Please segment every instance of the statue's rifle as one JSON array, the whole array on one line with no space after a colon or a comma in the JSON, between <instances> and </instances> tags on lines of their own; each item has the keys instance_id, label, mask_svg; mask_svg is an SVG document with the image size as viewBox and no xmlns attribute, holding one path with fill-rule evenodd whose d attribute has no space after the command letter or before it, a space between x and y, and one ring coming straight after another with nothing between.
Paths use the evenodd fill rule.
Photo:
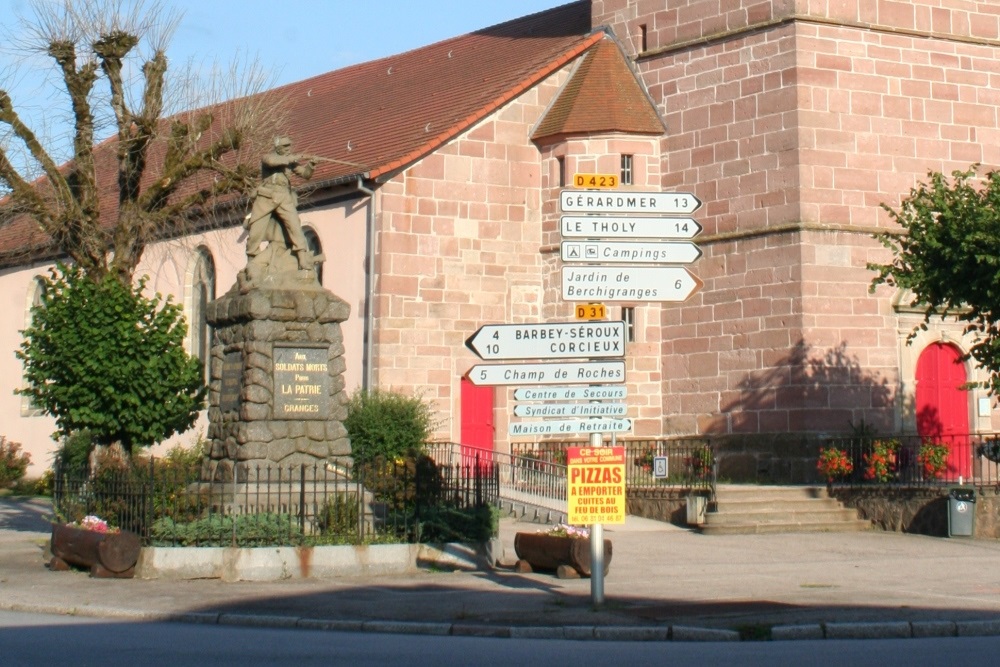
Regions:
<instances>
[{"instance_id":1,"label":"statue's rifle","mask_svg":"<svg viewBox=\"0 0 1000 667\"><path fill-rule=\"evenodd\" d=\"M326 162L356 167L361 168L365 168L365 166L358 163L313 155L304 156L304 159L313 162Z\"/></svg>"}]
</instances>

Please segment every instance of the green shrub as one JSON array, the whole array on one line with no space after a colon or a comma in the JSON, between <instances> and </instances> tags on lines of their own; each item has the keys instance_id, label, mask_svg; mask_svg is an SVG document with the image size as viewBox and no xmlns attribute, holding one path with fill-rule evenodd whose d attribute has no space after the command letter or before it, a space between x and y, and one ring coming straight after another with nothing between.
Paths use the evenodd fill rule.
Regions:
<instances>
[{"instance_id":1,"label":"green shrub","mask_svg":"<svg viewBox=\"0 0 1000 667\"><path fill-rule=\"evenodd\" d=\"M473 507L457 508L442 506L434 506L421 511L419 526L419 542L434 543L459 542L470 543L485 542L499 533L499 511L494 507L485 504Z\"/></svg>"},{"instance_id":2,"label":"green shrub","mask_svg":"<svg viewBox=\"0 0 1000 667\"><path fill-rule=\"evenodd\" d=\"M0 436L0 487L6 486L23 478L31 459L30 455L21 451L21 444L13 441L8 441L5 436Z\"/></svg>"},{"instance_id":3,"label":"green shrub","mask_svg":"<svg viewBox=\"0 0 1000 667\"><path fill-rule=\"evenodd\" d=\"M352 455L356 464L367 464L380 457L389 460L399 459L413 452L421 452L434 427L432 408L420 398L382 390L359 390L349 399L347 416L343 423L351 440Z\"/></svg>"},{"instance_id":4,"label":"green shrub","mask_svg":"<svg viewBox=\"0 0 1000 667\"><path fill-rule=\"evenodd\" d=\"M161 518L153 523L150 533L154 546L172 545L187 546L267 546L300 542L301 538L296 519L288 514L261 513L242 515L224 515L214 514L208 517L188 522L177 522L170 518Z\"/></svg>"},{"instance_id":5,"label":"green shrub","mask_svg":"<svg viewBox=\"0 0 1000 667\"><path fill-rule=\"evenodd\" d=\"M88 429L82 429L62 438L58 449L54 457L54 462L57 467L74 473L78 471L85 471L89 465L89 456L94 444L92 436Z\"/></svg>"}]
</instances>

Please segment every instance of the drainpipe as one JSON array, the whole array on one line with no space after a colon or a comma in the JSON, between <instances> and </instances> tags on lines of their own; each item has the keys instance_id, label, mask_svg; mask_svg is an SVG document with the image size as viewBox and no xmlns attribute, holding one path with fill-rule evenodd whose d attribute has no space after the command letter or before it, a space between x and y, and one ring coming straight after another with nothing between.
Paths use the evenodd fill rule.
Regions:
<instances>
[{"instance_id":1,"label":"drainpipe","mask_svg":"<svg viewBox=\"0 0 1000 667\"><path fill-rule=\"evenodd\" d=\"M374 276L375 254L375 225L374 190L370 189L363 184L362 178L358 175L355 188L369 197L366 216L366 265L364 331L362 389L368 392L372 387L373 366L372 355L374 342L373 337Z\"/></svg>"}]
</instances>

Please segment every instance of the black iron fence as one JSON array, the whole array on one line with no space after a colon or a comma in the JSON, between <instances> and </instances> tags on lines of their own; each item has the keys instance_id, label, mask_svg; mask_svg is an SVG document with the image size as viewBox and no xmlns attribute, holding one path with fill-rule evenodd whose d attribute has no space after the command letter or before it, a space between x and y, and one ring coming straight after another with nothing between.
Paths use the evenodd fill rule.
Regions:
<instances>
[{"instance_id":1,"label":"black iron fence","mask_svg":"<svg viewBox=\"0 0 1000 667\"><path fill-rule=\"evenodd\" d=\"M885 485L930 486L965 484L984 487L1000 486L1000 438L995 434L982 435L971 434L965 435L936 437L898 436L829 439L820 452L817 468L821 478L832 483L853 486L879 484Z\"/></svg>"},{"instance_id":2,"label":"black iron fence","mask_svg":"<svg viewBox=\"0 0 1000 667\"><path fill-rule=\"evenodd\" d=\"M178 546L260 546L418 542L475 541L487 539L495 528L491 507L496 501L499 484L496 471L475 461L464 464L438 463L427 455L394 460L379 460L350 467L322 463L292 466L251 466L237 463L232 468L221 468L213 481L201 481L198 474L159 465L154 458L140 464L120 462L100 465L97 469L55 469L53 500L56 515L69 523L94 514L115 526L137 533L145 545Z\"/></svg>"},{"instance_id":3,"label":"black iron fence","mask_svg":"<svg viewBox=\"0 0 1000 667\"><path fill-rule=\"evenodd\" d=\"M715 456L710 442L705 439L658 439L654 440L623 440L616 443L626 449L626 484L627 488L640 487L709 488L715 484ZM571 446L580 447L590 446L587 441L556 442L548 441L535 443L512 443L512 455L524 465L543 466L547 468L564 467L566 460L566 448Z\"/></svg>"}]
</instances>

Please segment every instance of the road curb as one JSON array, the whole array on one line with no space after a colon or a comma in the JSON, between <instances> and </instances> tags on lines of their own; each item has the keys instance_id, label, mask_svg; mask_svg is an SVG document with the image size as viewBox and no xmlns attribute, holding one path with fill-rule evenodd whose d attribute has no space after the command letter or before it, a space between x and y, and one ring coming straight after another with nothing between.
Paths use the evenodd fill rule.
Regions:
<instances>
[{"instance_id":1,"label":"road curb","mask_svg":"<svg viewBox=\"0 0 1000 667\"><path fill-rule=\"evenodd\" d=\"M380 620L340 620L266 614L203 612L162 613L92 607L70 608L39 604L0 604L0 610L28 613L196 624L281 628L296 628L321 631L527 639L551 639L646 642L745 642L737 630L681 625L592 626L588 625L550 626L515 626L487 624ZM924 621L845 622L773 626L770 633L770 641L787 641L825 639L836 640L1000 636L1000 618L963 621L937 620Z\"/></svg>"}]
</instances>

